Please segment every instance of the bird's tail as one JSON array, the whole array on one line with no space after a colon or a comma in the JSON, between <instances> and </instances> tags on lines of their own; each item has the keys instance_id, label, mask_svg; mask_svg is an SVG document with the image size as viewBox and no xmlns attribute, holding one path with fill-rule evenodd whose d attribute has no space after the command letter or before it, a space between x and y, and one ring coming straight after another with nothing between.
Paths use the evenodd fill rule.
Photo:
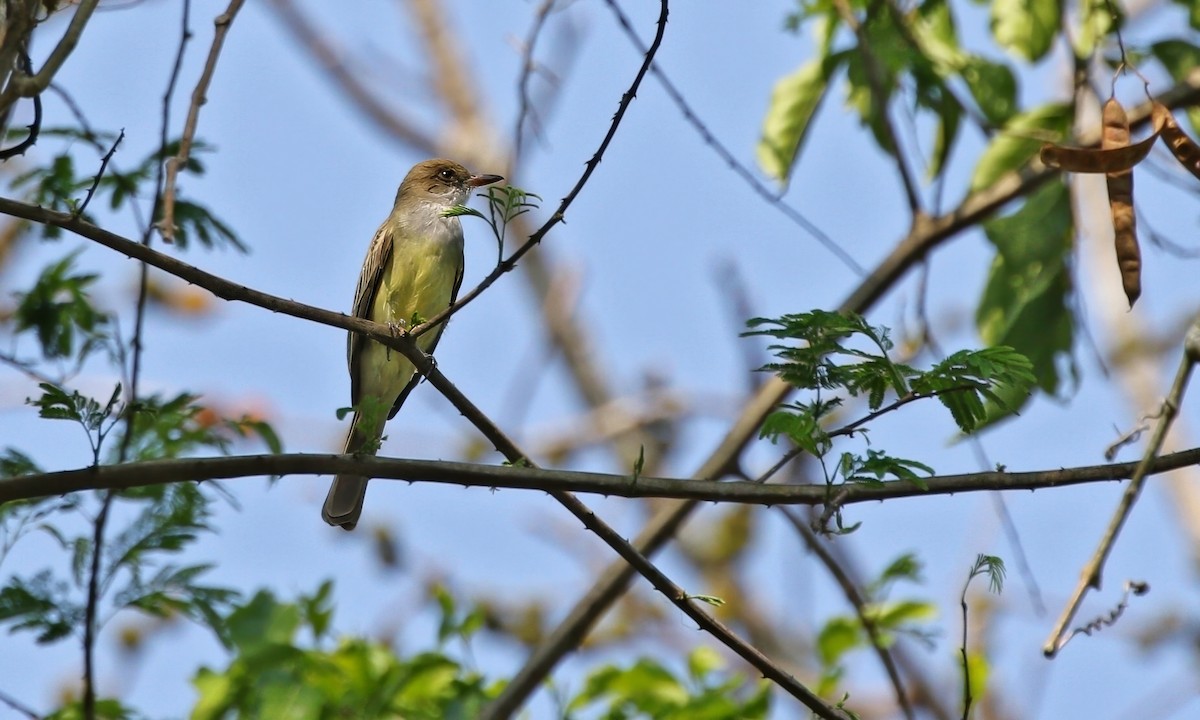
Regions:
<instances>
[{"instance_id":1,"label":"bird's tail","mask_svg":"<svg viewBox=\"0 0 1200 720\"><path fill-rule=\"evenodd\" d=\"M347 531L354 529L358 522L363 506L368 478L364 476L350 475L337 475L333 480L322 509L322 518L330 525L340 526ZM343 452L348 454L367 452L374 455L374 449L378 444L380 435L366 427L369 423L362 421L362 415L356 413L346 440Z\"/></svg>"}]
</instances>

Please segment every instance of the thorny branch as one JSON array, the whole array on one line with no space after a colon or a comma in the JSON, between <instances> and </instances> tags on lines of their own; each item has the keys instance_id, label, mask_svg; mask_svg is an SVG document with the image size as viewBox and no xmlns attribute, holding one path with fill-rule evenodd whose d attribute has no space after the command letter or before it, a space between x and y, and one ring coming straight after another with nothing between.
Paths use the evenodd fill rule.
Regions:
<instances>
[{"instance_id":1,"label":"thorny branch","mask_svg":"<svg viewBox=\"0 0 1200 720\"><path fill-rule=\"evenodd\" d=\"M142 461L0 479L0 503L49 497L82 490L123 489L174 482L219 480L262 475L360 474L374 478L474 487L581 493L630 498L668 498L694 501L782 506L794 505L819 506L830 501L829 489L822 485L760 484L748 481L703 484L689 479L640 476L634 481L627 475L519 466L498 466L448 461L434 461L366 456L296 453ZM1040 490L1128 479L1138 467L1135 462L1024 472L986 472L924 477L925 489L906 481L839 485L834 500L840 506L899 499L991 491ZM1159 474L1200 463L1200 447L1157 457L1146 473ZM495 443L511 446L501 433ZM454 388L442 375L438 383ZM487 426L491 422L484 416L479 423Z\"/></svg>"}]
</instances>

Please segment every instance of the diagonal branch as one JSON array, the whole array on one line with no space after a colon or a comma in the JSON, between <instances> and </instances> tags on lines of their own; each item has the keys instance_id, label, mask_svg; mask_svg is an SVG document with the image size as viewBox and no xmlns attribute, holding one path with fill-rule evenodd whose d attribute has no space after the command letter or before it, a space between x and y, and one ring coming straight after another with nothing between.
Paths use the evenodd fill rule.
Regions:
<instances>
[{"instance_id":1,"label":"diagonal branch","mask_svg":"<svg viewBox=\"0 0 1200 720\"><path fill-rule=\"evenodd\" d=\"M667 76L659 64L655 63L650 71L657 79L667 95L677 107L687 123L693 127L700 137L736 175L742 179L758 196L815 239L856 275L863 276L866 272L853 256L826 233L794 208L786 203L780 195L766 186L750 168L740 161L728 147L717 138L683 96L681 92ZM647 49L616 2L608 2L609 6L616 16L619 24L633 45L644 53Z\"/></svg>"},{"instance_id":2,"label":"diagonal branch","mask_svg":"<svg viewBox=\"0 0 1200 720\"><path fill-rule=\"evenodd\" d=\"M785 508L782 513L807 547L825 567L850 603L878 658L883 666L895 693L897 703L906 719L913 720L914 712L888 644L877 624L867 610L867 600L856 584L817 535L795 512Z\"/></svg>"},{"instance_id":3,"label":"diagonal branch","mask_svg":"<svg viewBox=\"0 0 1200 720\"><path fill-rule=\"evenodd\" d=\"M1125 522L1128 518L1144 484L1147 473L1161 449L1168 431L1177 415L1192 372L1200 359L1200 315L1185 334L1184 352L1171 389L1163 404L1160 417L1142 458L1136 468L1117 508L1096 550L1083 569L1075 590L1043 647L1043 655L1052 659L1068 641L1067 628L1077 612L1087 591L1101 588L1103 567Z\"/></svg>"},{"instance_id":4,"label":"diagonal branch","mask_svg":"<svg viewBox=\"0 0 1200 720\"><path fill-rule=\"evenodd\" d=\"M453 118L460 122L476 121L482 116L476 99L479 94L472 84L456 46L461 44L450 33L440 0L406 0L412 15L421 29L421 34L432 69L432 76L437 80L432 84Z\"/></svg>"}]
</instances>

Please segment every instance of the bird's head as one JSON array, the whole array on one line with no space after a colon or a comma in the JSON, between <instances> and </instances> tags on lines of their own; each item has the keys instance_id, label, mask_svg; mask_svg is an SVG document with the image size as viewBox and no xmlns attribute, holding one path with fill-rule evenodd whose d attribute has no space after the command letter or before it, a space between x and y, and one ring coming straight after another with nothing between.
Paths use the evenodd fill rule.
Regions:
<instances>
[{"instance_id":1,"label":"bird's head","mask_svg":"<svg viewBox=\"0 0 1200 720\"><path fill-rule=\"evenodd\" d=\"M503 180L499 175L473 175L462 165L451 160L438 158L423 161L414 165L401 184L397 194L396 202L397 208L404 204L429 204L446 208L463 204L467 201L472 189Z\"/></svg>"}]
</instances>

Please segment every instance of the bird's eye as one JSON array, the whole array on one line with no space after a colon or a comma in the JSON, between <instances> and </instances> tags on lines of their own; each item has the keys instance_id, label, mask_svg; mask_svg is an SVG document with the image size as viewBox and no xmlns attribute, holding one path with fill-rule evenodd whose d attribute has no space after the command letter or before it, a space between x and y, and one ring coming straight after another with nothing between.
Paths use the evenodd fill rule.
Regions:
<instances>
[{"instance_id":1,"label":"bird's eye","mask_svg":"<svg viewBox=\"0 0 1200 720\"><path fill-rule=\"evenodd\" d=\"M438 172L438 177L444 181L448 182L454 180L454 173L449 168L444 168Z\"/></svg>"}]
</instances>

